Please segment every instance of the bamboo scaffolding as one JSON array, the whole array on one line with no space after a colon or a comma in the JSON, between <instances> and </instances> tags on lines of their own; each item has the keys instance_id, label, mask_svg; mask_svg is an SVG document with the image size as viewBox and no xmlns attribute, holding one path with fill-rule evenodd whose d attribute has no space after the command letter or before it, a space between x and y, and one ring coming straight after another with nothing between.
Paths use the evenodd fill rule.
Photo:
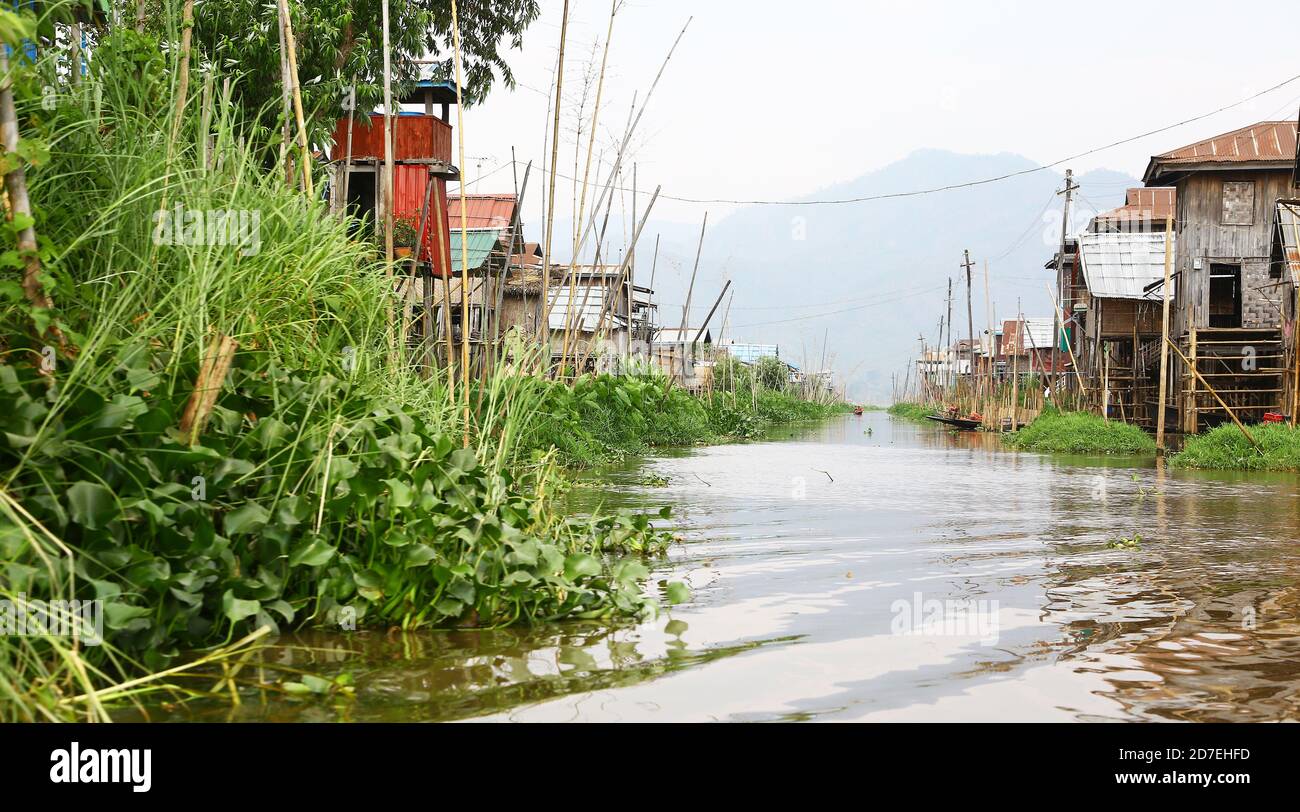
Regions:
<instances>
[{"instance_id":1,"label":"bamboo scaffolding","mask_svg":"<svg viewBox=\"0 0 1300 812\"><path fill-rule=\"evenodd\" d=\"M1250 432L1236 415L1234 410L1225 403L1216 391L1175 344L1166 336L1164 340L1167 346L1173 349L1185 365L1187 365L1193 374L1226 412L1243 434L1262 456L1263 450Z\"/></svg>"}]
</instances>

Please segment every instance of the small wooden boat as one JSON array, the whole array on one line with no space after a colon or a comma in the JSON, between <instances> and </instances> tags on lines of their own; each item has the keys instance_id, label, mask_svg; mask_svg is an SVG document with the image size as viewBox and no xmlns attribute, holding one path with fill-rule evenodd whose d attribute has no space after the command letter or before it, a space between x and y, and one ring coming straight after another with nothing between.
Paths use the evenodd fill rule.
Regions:
<instances>
[{"instance_id":1,"label":"small wooden boat","mask_svg":"<svg viewBox=\"0 0 1300 812\"><path fill-rule=\"evenodd\" d=\"M934 414L925 416L928 419L948 425L964 431L977 430L981 425L981 421L959 417Z\"/></svg>"},{"instance_id":2,"label":"small wooden boat","mask_svg":"<svg viewBox=\"0 0 1300 812\"><path fill-rule=\"evenodd\" d=\"M855 406L852 413L856 416L861 416L865 412L861 406Z\"/></svg>"}]
</instances>

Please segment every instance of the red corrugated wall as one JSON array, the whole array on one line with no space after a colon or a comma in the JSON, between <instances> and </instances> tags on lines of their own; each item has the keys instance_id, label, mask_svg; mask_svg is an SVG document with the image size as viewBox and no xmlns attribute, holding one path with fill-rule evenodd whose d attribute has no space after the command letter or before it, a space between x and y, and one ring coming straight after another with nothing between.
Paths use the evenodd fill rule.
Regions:
<instances>
[{"instance_id":1,"label":"red corrugated wall","mask_svg":"<svg viewBox=\"0 0 1300 812\"><path fill-rule=\"evenodd\" d=\"M395 160L433 159L451 163L451 126L436 117L421 115L401 115L394 118ZM371 114L368 128L364 116L358 116L353 126L352 153L354 158L384 158L384 117L380 114ZM331 156L336 160L347 159L348 129L349 118L338 119L334 136L335 148Z\"/></svg>"},{"instance_id":2,"label":"red corrugated wall","mask_svg":"<svg viewBox=\"0 0 1300 812\"><path fill-rule=\"evenodd\" d=\"M441 178L434 178L435 188L430 196L420 261L431 261L434 275L445 276L450 266L450 232L447 215L447 181ZM398 164L394 165L394 219L407 220L417 229L420 223L427 181L429 177L427 165Z\"/></svg>"}]
</instances>

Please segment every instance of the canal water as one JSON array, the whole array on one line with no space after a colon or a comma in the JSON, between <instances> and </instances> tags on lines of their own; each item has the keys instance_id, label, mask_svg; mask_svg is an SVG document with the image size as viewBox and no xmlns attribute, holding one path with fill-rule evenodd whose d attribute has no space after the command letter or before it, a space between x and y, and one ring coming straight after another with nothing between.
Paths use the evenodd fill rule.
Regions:
<instances>
[{"instance_id":1,"label":"canal water","mask_svg":"<svg viewBox=\"0 0 1300 812\"><path fill-rule=\"evenodd\" d=\"M234 708L150 713L151 717L251 720L716 721L811 720L916 721L1269 720L1300 719L1300 480L1291 475L1215 474L1167 470L1148 459L1071 458L1005 451L995 437L903 422L878 412L781 432L769 441L708 447L661 455L595 476L579 497L588 505L673 508L685 539L655 571L656 581L686 581L693 597L653 622L618 626L572 623L541 628L389 635L376 632L295 637L268 651L268 661L330 678L348 673L356 696L350 700L248 701Z\"/></svg>"}]
</instances>

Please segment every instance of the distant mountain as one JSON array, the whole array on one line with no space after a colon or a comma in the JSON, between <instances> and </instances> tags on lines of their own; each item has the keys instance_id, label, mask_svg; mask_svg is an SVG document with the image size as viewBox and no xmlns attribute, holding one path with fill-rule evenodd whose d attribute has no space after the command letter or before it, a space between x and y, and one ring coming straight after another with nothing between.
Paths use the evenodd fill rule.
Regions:
<instances>
[{"instance_id":1,"label":"distant mountain","mask_svg":"<svg viewBox=\"0 0 1300 812\"><path fill-rule=\"evenodd\" d=\"M827 364L847 379L852 398L880 403L888 399L891 373L903 371L920 348L919 336L935 344L949 278L953 279L953 319L958 339L968 334L963 249L969 249L974 263L972 312L977 334L988 322L982 272L986 259L990 268L989 297L996 306L995 323L1014 317L1018 298L1026 316L1050 315L1051 303L1045 288L1054 278L1044 267L1059 243L1063 174L1052 170L1031 171L1038 165L1018 154L966 155L924 148L895 163L851 181L817 191L806 200L869 197L951 185L1005 175L1012 176L998 182L934 193L839 205L747 206L709 227L691 305L691 325L702 320L728 277L733 280L734 296L727 319L726 335L743 341L779 344L784 359L808 368L821 366L825 335ZM680 322L699 226L651 221L638 251L638 283L648 283L655 235L662 236L655 285L664 324ZM1079 186L1070 230L1082 229L1092 213L1122 204L1126 187L1142 185L1135 177L1100 169L1076 177ZM710 327L717 338L723 317L721 307Z\"/></svg>"},{"instance_id":2,"label":"distant mountain","mask_svg":"<svg viewBox=\"0 0 1300 812\"><path fill-rule=\"evenodd\" d=\"M881 402L888 398L891 372L902 372L920 347L919 336L934 345L945 304L947 279L953 278L953 318L958 339L968 334L963 249L969 249L974 263L972 309L977 333L988 321L982 272L986 259L990 269L989 299L996 305L995 322L1014 317L1018 297L1026 315L1049 315L1052 305L1045 288L1054 278L1044 267L1059 243L1063 174L1044 169L993 183L931 194L841 205L753 206L740 209L709 230L692 305L692 322L701 319L726 278L732 278L735 295L728 318L727 335L740 340L780 344L785 359L815 368L821 364L823 337L829 335L827 353L857 399ZM1037 165L1018 155L965 155L927 149L852 181L820 190L807 199L857 198L944 186L1031 170ZM1141 185L1137 179L1107 169L1080 175L1071 231L1081 229L1092 214L1121 204L1127 187ZM684 262L687 275L695 246L675 236L665 249L670 262ZM673 290L673 275L666 274L656 286L661 301L682 303L685 293ZM668 307L667 320L680 319L680 311Z\"/></svg>"}]
</instances>

